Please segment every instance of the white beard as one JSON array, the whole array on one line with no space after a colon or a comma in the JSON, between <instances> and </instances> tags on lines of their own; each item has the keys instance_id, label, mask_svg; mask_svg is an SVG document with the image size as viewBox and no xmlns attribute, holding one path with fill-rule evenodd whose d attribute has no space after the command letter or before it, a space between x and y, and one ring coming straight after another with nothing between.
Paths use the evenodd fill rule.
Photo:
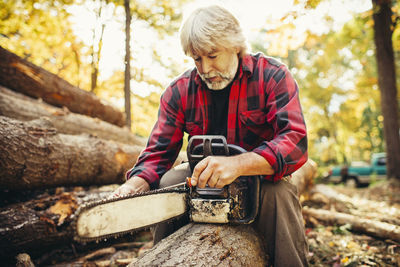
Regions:
<instances>
[{"instance_id":1,"label":"white beard","mask_svg":"<svg viewBox=\"0 0 400 267\"><path fill-rule=\"evenodd\" d=\"M223 73L215 71L212 71L206 74L202 74L198 71L197 71L201 78L206 84L209 89L214 90L221 90L228 86L233 80L236 74L238 66L238 60L233 64L229 65L229 69L225 72ZM210 81L209 79L214 77L218 77L218 76L223 79L221 81L215 82Z\"/></svg>"}]
</instances>

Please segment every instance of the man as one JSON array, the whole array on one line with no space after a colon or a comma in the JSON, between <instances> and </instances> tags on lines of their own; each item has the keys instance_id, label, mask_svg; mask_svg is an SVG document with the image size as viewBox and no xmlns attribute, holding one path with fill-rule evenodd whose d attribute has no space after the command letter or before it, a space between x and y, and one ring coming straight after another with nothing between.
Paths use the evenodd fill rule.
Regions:
<instances>
[{"instance_id":1,"label":"man","mask_svg":"<svg viewBox=\"0 0 400 267\"><path fill-rule=\"evenodd\" d=\"M141 154L135 166L127 174L127 181L114 192L115 196L145 191L182 182L188 176L192 177L192 184L202 188L206 186L221 188L231 183L240 176L261 175L265 176L261 188L261 207L259 215L253 226L263 235L271 263L275 266L307 266L307 246L300 206L295 186L290 183L290 174L299 168L307 159L307 146L306 129L299 101L297 84L285 66L273 59L260 54L252 55L246 53L246 42L238 21L231 13L218 5L195 10L182 26L180 34L182 47L185 53L194 59L196 68L187 71L170 84L161 97L158 120L153 129L146 148ZM192 173L187 163L182 164L170 170L180 150L184 131L190 136L208 134L225 136L228 143L238 145L250 152L234 156L210 156L199 162ZM155 243L177 229L183 222L172 224L160 224L155 231Z\"/></svg>"}]
</instances>

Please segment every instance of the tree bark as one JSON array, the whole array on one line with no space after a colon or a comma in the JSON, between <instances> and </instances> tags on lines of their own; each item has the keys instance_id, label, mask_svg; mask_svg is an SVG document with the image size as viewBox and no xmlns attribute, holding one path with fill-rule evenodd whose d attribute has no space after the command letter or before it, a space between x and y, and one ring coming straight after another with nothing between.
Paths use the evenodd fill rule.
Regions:
<instances>
[{"instance_id":1,"label":"tree bark","mask_svg":"<svg viewBox=\"0 0 400 267\"><path fill-rule=\"evenodd\" d=\"M317 174L317 164L312 159L308 159L308 160L302 167L295 171L292 175L292 183L297 186L298 195L305 194L314 186L314 179L316 178Z\"/></svg>"},{"instance_id":2,"label":"tree bark","mask_svg":"<svg viewBox=\"0 0 400 267\"><path fill-rule=\"evenodd\" d=\"M35 252L39 251L43 252L42 246L47 249L51 246L61 245L64 242L71 242L73 237L71 230L67 227L71 221L71 216L78 206L82 199L78 198L74 193L65 193L60 195L40 197L29 201L15 204L5 207L0 210L0 254L2 258L9 254L27 252L35 254ZM64 213L66 216L62 222L58 219L62 218L55 208L57 203L64 205ZM106 194L98 192L97 194L91 195L85 198L95 200L101 197L106 197ZM59 210L60 214L63 211Z\"/></svg>"},{"instance_id":3,"label":"tree bark","mask_svg":"<svg viewBox=\"0 0 400 267\"><path fill-rule=\"evenodd\" d=\"M125 118L123 113L110 105L106 104L92 93L83 90L74 86L66 81L42 68L31 63L6 50L0 46L0 84L11 89L36 98L40 98L50 104L60 107L64 106L73 112L99 118L108 122L122 127L125 123Z\"/></svg>"},{"instance_id":4,"label":"tree bark","mask_svg":"<svg viewBox=\"0 0 400 267\"><path fill-rule=\"evenodd\" d=\"M23 122L0 116L0 189L20 190L75 185L95 185L117 183L123 183L125 173L135 162L143 146L132 146L88 136L58 134L49 121L43 118L35 121Z\"/></svg>"},{"instance_id":5,"label":"tree bark","mask_svg":"<svg viewBox=\"0 0 400 267\"><path fill-rule=\"evenodd\" d=\"M130 128L132 123L131 120L131 90L130 85L131 75L130 70L131 72L130 63L130 26L131 22L130 1L128 0L124 0L124 6L126 15L125 28L125 38L126 36L125 45L125 67L124 84L125 106L126 125Z\"/></svg>"},{"instance_id":6,"label":"tree bark","mask_svg":"<svg viewBox=\"0 0 400 267\"><path fill-rule=\"evenodd\" d=\"M303 207L303 214L306 220L310 217L312 217L327 224L332 225L336 224L340 225L351 224L351 230L354 231L364 233L376 237L384 239L390 239L400 243L400 226L378 221L362 218L348 214L325 210Z\"/></svg>"},{"instance_id":7,"label":"tree bark","mask_svg":"<svg viewBox=\"0 0 400 267\"><path fill-rule=\"evenodd\" d=\"M254 267L267 265L267 259L263 247L261 239L250 225L235 226L223 225L199 224L190 223L171 235L161 241L149 251L130 264L129 267L136 266L250 266Z\"/></svg>"},{"instance_id":8,"label":"tree bark","mask_svg":"<svg viewBox=\"0 0 400 267\"><path fill-rule=\"evenodd\" d=\"M134 135L127 127L119 127L101 120L87 116L70 112L69 110L55 107L47 104L41 101L9 90L1 86L0 87L0 115L24 121L36 119L43 117L48 118L59 133L68 134L88 134L100 138L108 140L112 140L127 144L145 146L146 141L145 139Z\"/></svg>"},{"instance_id":9,"label":"tree bark","mask_svg":"<svg viewBox=\"0 0 400 267\"><path fill-rule=\"evenodd\" d=\"M63 255L67 252L65 247L71 249L71 243L77 252L82 252L99 247L109 246L119 242L132 242L135 237L129 236L121 237L97 244L93 242L86 244L78 244L73 241L73 233L71 223L73 219L73 215L76 210L81 204L106 198L115 188L106 186L86 191L81 189L68 192L59 191L53 194L46 192L34 197L28 201L11 204L4 207L0 208L0 259L2 263L15 260L15 256L20 253L27 253L34 258L36 262L40 265L38 257L42 258L44 254L51 252L53 250L64 248ZM134 235L137 237L150 234L144 232L140 232ZM62 256L58 259L58 262L62 260ZM75 255L69 255L70 258Z\"/></svg>"},{"instance_id":10,"label":"tree bark","mask_svg":"<svg viewBox=\"0 0 400 267\"><path fill-rule=\"evenodd\" d=\"M381 93L381 104L384 121L384 134L386 143L387 159L387 174L389 178L395 178L400 180L400 150L399 122L398 121L398 104L394 55L392 41L392 21L391 0L372 0L373 6L374 32L374 39L376 47L376 53L378 76L378 82Z\"/></svg>"}]
</instances>

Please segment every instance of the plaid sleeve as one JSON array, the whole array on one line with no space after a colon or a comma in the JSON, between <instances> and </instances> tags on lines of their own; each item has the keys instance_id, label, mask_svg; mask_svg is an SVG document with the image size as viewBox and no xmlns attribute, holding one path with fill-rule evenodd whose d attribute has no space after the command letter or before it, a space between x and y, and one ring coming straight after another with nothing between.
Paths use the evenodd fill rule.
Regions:
<instances>
[{"instance_id":1,"label":"plaid sleeve","mask_svg":"<svg viewBox=\"0 0 400 267\"><path fill-rule=\"evenodd\" d=\"M134 167L126 173L127 180L133 176L138 176L146 180L149 184L151 189L154 189L158 187L159 181L163 174L171 168L182 146L183 130L183 120L184 118L181 105L181 97L178 88L178 82L168 87L161 97L160 101L160 105L158 113L158 120L154 126L145 149L141 153Z\"/></svg>"},{"instance_id":2,"label":"plaid sleeve","mask_svg":"<svg viewBox=\"0 0 400 267\"><path fill-rule=\"evenodd\" d=\"M266 83L266 96L267 120L274 130L274 138L269 141L265 141L258 147L252 151L264 157L270 164L275 171L274 175L266 176L266 179L275 181L279 180L284 176L289 175L302 166L307 160L307 142L306 127L300 104L298 87L296 82L286 67L282 64L275 72L272 76Z\"/></svg>"}]
</instances>

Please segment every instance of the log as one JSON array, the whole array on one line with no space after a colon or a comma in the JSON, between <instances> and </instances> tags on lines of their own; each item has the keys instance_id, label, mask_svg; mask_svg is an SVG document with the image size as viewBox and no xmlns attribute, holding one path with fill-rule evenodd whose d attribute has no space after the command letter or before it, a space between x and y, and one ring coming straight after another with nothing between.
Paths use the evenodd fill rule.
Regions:
<instances>
[{"instance_id":1,"label":"log","mask_svg":"<svg viewBox=\"0 0 400 267\"><path fill-rule=\"evenodd\" d=\"M0 116L0 189L21 190L62 186L83 185L97 185L119 183L125 182L124 175L127 170L132 167L143 147L139 146L132 146L85 135L73 135L59 134L47 119L43 118L28 122L23 122L6 117Z\"/></svg>"},{"instance_id":2,"label":"log","mask_svg":"<svg viewBox=\"0 0 400 267\"><path fill-rule=\"evenodd\" d=\"M161 241L148 251L128 266L212 266L267 266L267 258L263 248L261 239L252 227L248 225L233 226L225 225L198 224L190 223Z\"/></svg>"},{"instance_id":3,"label":"log","mask_svg":"<svg viewBox=\"0 0 400 267\"><path fill-rule=\"evenodd\" d=\"M292 182L297 188L299 197L302 194L308 193L313 187L314 185L314 179L316 178L317 174L317 164L312 159L308 159L308 161L301 167L292 174Z\"/></svg>"},{"instance_id":4,"label":"log","mask_svg":"<svg viewBox=\"0 0 400 267\"><path fill-rule=\"evenodd\" d=\"M90 192L67 192L52 195L44 194L26 202L17 203L9 205L0 209L0 256L4 258L11 254L15 254L26 252L30 255L40 253L52 246L56 246L66 242L72 242L72 233L68 227L71 220L71 216L81 202L94 200L106 197L109 192L104 192L97 190Z\"/></svg>"},{"instance_id":5,"label":"log","mask_svg":"<svg viewBox=\"0 0 400 267\"><path fill-rule=\"evenodd\" d=\"M60 107L64 106L73 112L99 118L110 123L120 126L125 125L125 117L124 113L112 106L107 104L92 93L83 90L73 85L54 74L21 58L0 46L0 84L11 89L35 98L40 98L50 104Z\"/></svg>"},{"instance_id":6,"label":"log","mask_svg":"<svg viewBox=\"0 0 400 267\"><path fill-rule=\"evenodd\" d=\"M379 221L362 218L348 214L325 210L305 207L303 209L303 214L307 220L309 216L326 224L333 225L341 225L350 224L352 231L364 233L372 236L384 239L390 239L400 243L400 226L395 225Z\"/></svg>"},{"instance_id":7,"label":"log","mask_svg":"<svg viewBox=\"0 0 400 267\"><path fill-rule=\"evenodd\" d=\"M339 192L333 188L329 186L322 184L317 184L312 190L312 194L311 201L315 199L318 201L320 198L313 197L321 194L326 197L329 201L325 201L325 207L329 209L333 209L333 208L337 211L347 213L359 217L364 217L368 219L376 220L389 223L389 224L400 225L400 205L389 205L383 201L375 201L364 198L357 195L350 197Z\"/></svg>"},{"instance_id":8,"label":"log","mask_svg":"<svg viewBox=\"0 0 400 267\"><path fill-rule=\"evenodd\" d=\"M0 208L0 262L11 262L15 260L15 256L21 253L27 253L34 259L37 264L42 265L46 261L45 254L63 248L63 254L55 260L59 262L65 259L63 255L67 253L68 248L74 247L74 251L69 251L67 256L72 257L78 252L83 253L89 250L112 246L114 244L123 242L127 243L144 237L149 238L149 232L138 232L134 237L130 235L97 243L93 242L86 244L80 244L73 241L73 233L71 223L73 219L73 215L76 210L81 204L106 198L118 185L113 185L94 188L86 190L82 188L58 188L52 192L48 190L34 196L30 200L22 202L17 202Z\"/></svg>"},{"instance_id":9,"label":"log","mask_svg":"<svg viewBox=\"0 0 400 267\"><path fill-rule=\"evenodd\" d=\"M144 147L145 143L145 139L135 135L126 127L119 127L107 122L98 119L83 115L70 112L67 108L60 108L47 104L42 101L11 91L4 87L0 86L0 115L16 119L25 121L47 117L59 133L76 135L84 133L104 139L108 140L112 140L133 145L139 145Z\"/></svg>"}]
</instances>

